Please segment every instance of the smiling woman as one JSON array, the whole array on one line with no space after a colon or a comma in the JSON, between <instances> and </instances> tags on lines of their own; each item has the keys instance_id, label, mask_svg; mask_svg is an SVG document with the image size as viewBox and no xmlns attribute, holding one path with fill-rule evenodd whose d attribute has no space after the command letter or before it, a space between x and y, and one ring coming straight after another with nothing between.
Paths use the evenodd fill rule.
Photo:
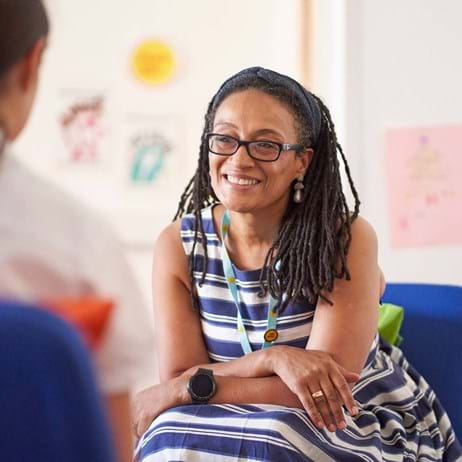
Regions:
<instances>
[{"instance_id":1,"label":"smiling woman","mask_svg":"<svg viewBox=\"0 0 462 462\"><path fill-rule=\"evenodd\" d=\"M153 287L161 383L138 394L135 405L135 432L140 439L137 454L142 461L167 460L207 460L304 461L459 460L462 452L446 415L424 380L409 365L400 351L377 336L378 303L385 286L377 260L377 240L373 229L359 214L359 201L344 154L338 144L329 112L321 100L290 78L262 68L249 68L228 79L213 98L207 110L197 170L181 198L176 220L164 230L154 248ZM340 179L338 153L343 162L355 202L352 213L347 205Z\"/></svg>"},{"instance_id":2,"label":"smiling woman","mask_svg":"<svg viewBox=\"0 0 462 462\"><path fill-rule=\"evenodd\" d=\"M298 176L304 174L309 164L313 150L298 143L299 135L291 111L272 96L259 90L251 89L231 94L225 99L216 112L213 127L214 135L208 135L210 156L209 161L212 187L219 201L229 210L248 213L255 210L259 215L271 213L276 220L280 221L289 201L289 193L292 181ZM239 138L253 140L250 142L240 141Z\"/></svg>"}]
</instances>

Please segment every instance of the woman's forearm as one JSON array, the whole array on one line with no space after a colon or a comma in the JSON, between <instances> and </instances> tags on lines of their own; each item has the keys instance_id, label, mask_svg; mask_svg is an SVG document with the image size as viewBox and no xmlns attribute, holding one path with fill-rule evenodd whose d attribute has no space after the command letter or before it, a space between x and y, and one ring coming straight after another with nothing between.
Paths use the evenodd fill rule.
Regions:
<instances>
[{"instance_id":1,"label":"woman's forearm","mask_svg":"<svg viewBox=\"0 0 462 462\"><path fill-rule=\"evenodd\" d=\"M258 404L270 404L302 408L303 407L296 395L292 393L282 380L277 376L252 378L232 377L219 376L216 376L217 388L217 392L210 402L218 404L228 403L235 404L251 403Z\"/></svg>"},{"instance_id":2,"label":"woman's forearm","mask_svg":"<svg viewBox=\"0 0 462 462\"><path fill-rule=\"evenodd\" d=\"M245 378L230 376L215 375L216 385L216 393L210 400L210 404L271 404L291 407L304 408L299 400L289 389L278 376L254 378ZM165 410L179 406L192 404L192 399L188 391L188 382L194 372L187 371L182 374L162 383L150 387L138 393L135 398L133 409L135 434L139 437L144 433L155 418Z\"/></svg>"},{"instance_id":3,"label":"woman's forearm","mask_svg":"<svg viewBox=\"0 0 462 462\"><path fill-rule=\"evenodd\" d=\"M278 376L245 378L241 377L225 376L214 374L217 388L216 394L208 401L212 404L271 404L289 407L294 407L303 408L296 395L292 393L282 380ZM177 384L178 388L178 401L175 405L186 404L191 404L191 398L187 390L187 384L192 374L187 372L180 377L173 379Z\"/></svg>"},{"instance_id":4,"label":"woman's forearm","mask_svg":"<svg viewBox=\"0 0 462 462\"><path fill-rule=\"evenodd\" d=\"M201 364L190 368L179 376L172 379L178 388L179 404L188 404L192 402L187 389L187 383L190 377L200 368L205 368L213 370L218 390L209 403L222 404L243 404L247 403L260 404L270 404L302 408L302 404L298 398L274 371L274 364L278 355L282 355L287 346L274 346L267 349L256 351L241 357L226 362Z\"/></svg>"},{"instance_id":5,"label":"woman's forearm","mask_svg":"<svg viewBox=\"0 0 462 462\"><path fill-rule=\"evenodd\" d=\"M231 377L250 378L269 377L274 375L273 364L274 355L278 354L283 347L279 346L275 346L270 348L256 351L238 358L226 362L202 364L189 368L187 372L194 373L199 367L206 368L213 370L215 374L222 376Z\"/></svg>"}]
</instances>

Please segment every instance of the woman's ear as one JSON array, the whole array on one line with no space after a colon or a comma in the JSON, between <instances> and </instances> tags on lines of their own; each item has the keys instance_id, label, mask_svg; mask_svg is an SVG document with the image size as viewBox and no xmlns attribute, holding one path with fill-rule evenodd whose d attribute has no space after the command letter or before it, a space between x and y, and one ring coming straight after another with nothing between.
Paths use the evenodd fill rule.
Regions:
<instances>
[{"instance_id":1,"label":"woman's ear","mask_svg":"<svg viewBox=\"0 0 462 462\"><path fill-rule=\"evenodd\" d=\"M20 63L20 83L22 90L26 92L36 85L38 78L40 65L43 53L46 46L47 40L44 36L36 42L24 57Z\"/></svg>"},{"instance_id":2,"label":"woman's ear","mask_svg":"<svg viewBox=\"0 0 462 462\"><path fill-rule=\"evenodd\" d=\"M311 148L307 148L297 154L300 161L298 170L298 174L305 175L307 171L312 160L314 154L314 150Z\"/></svg>"},{"instance_id":3,"label":"woman's ear","mask_svg":"<svg viewBox=\"0 0 462 462\"><path fill-rule=\"evenodd\" d=\"M19 135L26 123L30 114L35 99L39 78L40 63L46 44L46 38L45 37L36 41L26 54L15 64L11 67L7 79L8 86L3 98L0 116L3 127L7 134L8 139L12 141Z\"/></svg>"}]
</instances>

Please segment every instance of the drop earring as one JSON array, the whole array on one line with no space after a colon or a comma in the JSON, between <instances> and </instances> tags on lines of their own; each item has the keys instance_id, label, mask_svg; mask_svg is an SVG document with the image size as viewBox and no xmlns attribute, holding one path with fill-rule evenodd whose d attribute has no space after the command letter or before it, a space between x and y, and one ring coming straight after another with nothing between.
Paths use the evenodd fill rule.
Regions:
<instances>
[{"instance_id":1,"label":"drop earring","mask_svg":"<svg viewBox=\"0 0 462 462\"><path fill-rule=\"evenodd\" d=\"M294 185L294 190L295 190L293 198L293 201L298 204L302 202L302 191L304 188L303 179L304 181L304 174L303 176L302 174L297 177L297 181Z\"/></svg>"}]
</instances>

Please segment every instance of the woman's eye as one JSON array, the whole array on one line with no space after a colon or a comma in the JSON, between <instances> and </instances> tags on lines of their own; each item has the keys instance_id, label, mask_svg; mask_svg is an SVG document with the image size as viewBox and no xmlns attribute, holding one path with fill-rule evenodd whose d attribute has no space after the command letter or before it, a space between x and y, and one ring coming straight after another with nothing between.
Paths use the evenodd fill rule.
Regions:
<instances>
[{"instance_id":1,"label":"woman's eye","mask_svg":"<svg viewBox=\"0 0 462 462\"><path fill-rule=\"evenodd\" d=\"M260 141L262 142L257 142L257 146L258 148L267 149L277 149L277 147L274 143L270 142Z\"/></svg>"},{"instance_id":2,"label":"woman's eye","mask_svg":"<svg viewBox=\"0 0 462 462\"><path fill-rule=\"evenodd\" d=\"M232 143L235 141L232 138L224 136L220 136L216 138L217 141L221 143Z\"/></svg>"}]
</instances>

